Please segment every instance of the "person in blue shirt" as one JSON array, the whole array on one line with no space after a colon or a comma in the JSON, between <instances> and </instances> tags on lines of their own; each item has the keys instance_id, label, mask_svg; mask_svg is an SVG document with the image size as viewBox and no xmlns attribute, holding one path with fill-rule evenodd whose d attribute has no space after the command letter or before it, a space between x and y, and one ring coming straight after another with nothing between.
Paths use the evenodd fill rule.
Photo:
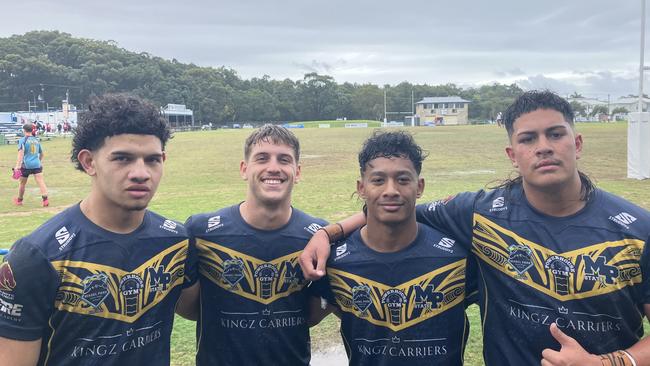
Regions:
<instances>
[{"instance_id":1,"label":"person in blue shirt","mask_svg":"<svg viewBox=\"0 0 650 366\"><path fill-rule=\"evenodd\" d=\"M35 126L31 123L27 123L23 125L24 137L18 141L18 154L14 171L20 171L18 194L13 201L15 205L19 206L23 205L23 200L27 181L29 176L33 175L39 187L41 194L43 207L49 206L48 191L44 179L42 162L44 155L42 147L38 138L34 134Z\"/></svg>"}]
</instances>

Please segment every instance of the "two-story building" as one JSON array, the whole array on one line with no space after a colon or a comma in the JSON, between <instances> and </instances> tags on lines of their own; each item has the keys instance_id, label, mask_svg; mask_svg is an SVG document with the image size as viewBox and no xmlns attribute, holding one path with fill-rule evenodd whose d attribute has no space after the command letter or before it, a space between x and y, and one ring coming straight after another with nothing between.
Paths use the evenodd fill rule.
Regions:
<instances>
[{"instance_id":1,"label":"two-story building","mask_svg":"<svg viewBox=\"0 0 650 366\"><path fill-rule=\"evenodd\" d=\"M468 124L468 110L470 101L465 100L458 96L450 96L448 97L426 97L416 103L415 114L419 121L419 125L424 125L432 123L439 125L463 125Z\"/></svg>"}]
</instances>

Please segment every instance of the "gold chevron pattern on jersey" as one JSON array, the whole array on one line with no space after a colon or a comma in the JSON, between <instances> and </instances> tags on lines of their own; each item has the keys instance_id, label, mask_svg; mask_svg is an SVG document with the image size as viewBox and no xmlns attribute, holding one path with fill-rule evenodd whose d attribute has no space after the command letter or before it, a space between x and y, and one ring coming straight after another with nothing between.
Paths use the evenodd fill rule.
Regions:
<instances>
[{"instance_id":1,"label":"gold chevron pattern on jersey","mask_svg":"<svg viewBox=\"0 0 650 366\"><path fill-rule=\"evenodd\" d=\"M304 288L306 284L299 266L298 258L301 251L294 252L267 262L224 246L201 239L197 239L197 247L199 255L199 272L213 283L226 290L245 298L264 304L269 304L277 300L288 296Z\"/></svg>"},{"instance_id":2,"label":"gold chevron pattern on jersey","mask_svg":"<svg viewBox=\"0 0 650 366\"><path fill-rule=\"evenodd\" d=\"M640 260L644 244L642 240L628 238L621 240L604 242L562 253L557 253L538 243L530 241L478 214L474 214L473 239L473 251L482 261L518 281L522 282L538 291L561 301L587 298L610 293L641 282ZM519 250L520 258L517 262L513 262L510 257L513 249Z\"/></svg>"},{"instance_id":3,"label":"gold chevron pattern on jersey","mask_svg":"<svg viewBox=\"0 0 650 366\"><path fill-rule=\"evenodd\" d=\"M184 240L168 248L149 259L131 271L100 264L80 261L67 260L50 262L55 270L59 273L61 280L55 300L55 307L59 310L80 314L118 320L129 323L134 322L164 299L175 287L183 284L185 272L185 263L188 253L188 240Z\"/></svg>"},{"instance_id":4,"label":"gold chevron pattern on jersey","mask_svg":"<svg viewBox=\"0 0 650 366\"><path fill-rule=\"evenodd\" d=\"M375 325L386 327L394 331L398 331L413 326L438 315L461 303L465 297L466 260L462 259L403 283L397 286L391 286L344 271L328 267L328 278L337 303L342 311L350 313Z\"/></svg>"}]
</instances>

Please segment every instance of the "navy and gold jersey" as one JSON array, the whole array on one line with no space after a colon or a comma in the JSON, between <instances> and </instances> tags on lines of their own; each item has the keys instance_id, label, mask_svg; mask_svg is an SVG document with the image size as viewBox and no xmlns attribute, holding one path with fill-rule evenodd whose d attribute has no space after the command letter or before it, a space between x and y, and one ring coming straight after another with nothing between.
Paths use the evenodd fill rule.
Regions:
<instances>
[{"instance_id":1,"label":"navy and gold jersey","mask_svg":"<svg viewBox=\"0 0 650 366\"><path fill-rule=\"evenodd\" d=\"M450 238L427 226L418 225L418 235L414 242L398 252L388 253L376 252L365 245L358 229L347 239L332 249L327 265L327 280L318 282L314 285L324 297L339 310L341 321L341 332L348 357L351 365L462 365L464 348L469 332L469 325L465 313L465 308L469 301L468 293L473 292L472 285L466 286L468 275L467 250Z\"/></svg>"},{"instance_id":2,"label":"navy and gold jersey","mask_svg":"<svg viewBox=\"0 0 650 366\"><path fill-rule=\"evenodd\" d=\"M648 272L647 241L650 228L650 213L620 198L597 189L580 212L566 217L551 217L536 210L527 202L521 184L511 188L460 194L454 198L418 206L418 220L428 223L470 245L479 267L481 276L479 290L484 339L484 358L487 366L510 365L514 366L539 364L543 348L561 349L550 333L549 326L555 322L563 332L576 339L589 353L601 354L627 348L637 342L643 334L644 304L650 303L650 281L642 281L644 271Z\"/></svg>"},{"instance_id":3,"label":"navy and gold jersey","mask_svg":"<svg viewBox=\"0 0 650 366\"><path fill-rule=\"evenodd\" d=\"M326 223L294 208L288 224L276 230L259 230L248 225L240 215L239 204L211 213L195 215L188 220L187 227L196 245L199 258L199 272L201 292L201 310L197 328L198 348L196 359L197 365L309 365L310 357L309 329L306 322L308 307L308 287L298 263L299 255L315 231Z\"/></svg>"},{"instance_id":4,"label":"navy and gold jersey","mask_svg":"<svg viewBox=\"0 0 650 366\"><path fill-rule=\"evenodd\" d=\"M85 217L77 204L52 218L28 236L16 242L0 267L0 337L26 341L42 339L39 365L169 365L170 337L174 316L174 309L182 288L187 285L186 271L192 272L187 266L189 243L185 227L147 210L142 225L130 234L116 234L100 228Z\"/></svg>"}]
</instances>

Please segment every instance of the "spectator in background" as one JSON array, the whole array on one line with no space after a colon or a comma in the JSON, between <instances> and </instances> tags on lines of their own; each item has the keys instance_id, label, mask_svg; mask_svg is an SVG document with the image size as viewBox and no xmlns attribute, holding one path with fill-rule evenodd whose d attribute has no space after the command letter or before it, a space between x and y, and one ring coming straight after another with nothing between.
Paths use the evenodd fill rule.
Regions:
<instances>
[{"instance_id":1,"label":"spectator in background","mask_svg":"<svg viewBox=\"0 0 650 366\"><path fill-rule=\"evenodd\" d=\"M23 205L23 200L27 181L29 176L33 175L39 187L41 194L43 207L47 207L49 204L47 188L44 181L42 162L44 155L42 147L39 140L33 135L35 126L30 123L25 123L23 127L24 136L18 142L18 154L14 171L20 171L21 175L19 179L18 196L14 198L14 204L18 206Z\"/></svg>"}]
</instances>

